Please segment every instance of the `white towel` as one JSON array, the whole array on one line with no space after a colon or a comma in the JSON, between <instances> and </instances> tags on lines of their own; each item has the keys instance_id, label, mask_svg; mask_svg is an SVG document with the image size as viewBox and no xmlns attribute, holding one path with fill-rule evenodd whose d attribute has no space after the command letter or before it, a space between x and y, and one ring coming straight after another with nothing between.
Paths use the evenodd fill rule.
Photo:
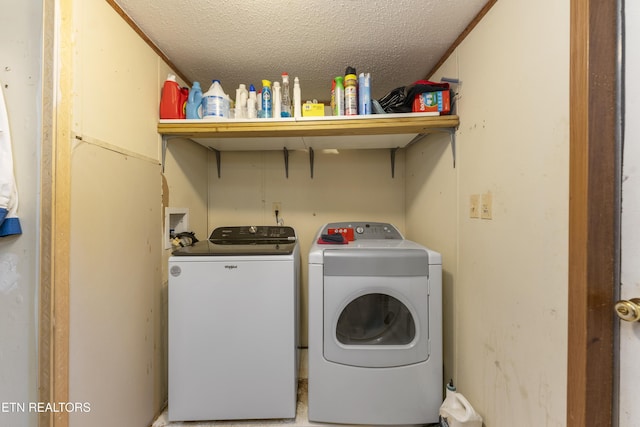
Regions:
<instances>
[{"instance_id":1,"label":"white towel","mask_svg":"<svg viewBox=\"0 0 640 427\"><path fill-rule=\"evenodd\" d=\"M13 167L13 161L8 117L6 105L2 89L0 85L0 237L22 233L20 222L17 216L18 200L18 196Z\"/></svg>"}]
</instances>

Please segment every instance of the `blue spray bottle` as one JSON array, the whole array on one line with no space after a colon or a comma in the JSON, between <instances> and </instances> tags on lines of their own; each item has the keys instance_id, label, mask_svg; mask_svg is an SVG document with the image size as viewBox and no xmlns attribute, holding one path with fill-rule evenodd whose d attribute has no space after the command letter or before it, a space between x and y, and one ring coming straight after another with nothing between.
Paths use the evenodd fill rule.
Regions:
<instances>
[{"instance_id":1,"label":"blue spray bottle","mask_svg":"<svg viewBox=\"0 0 640 427\"><path fill-rule=\"evenodd\" d=\"M264 118L273 118L273 106L271 92L271 81L267 80L262 80L263 85L262 94L262 109Z\"/></svg>"},{"instance_id":2,"label":"blue spray bottle","mask_svg":"<svg viewBox=\"0 0 640 427\"><path fill-rule=\"evenodd\" d=\"M186 119L198 119L202 118L201 112L202 96L202 91L199 82L194 82L192 87L189 93L187 102L186 107Z\"/></svg>"}]
</instances>

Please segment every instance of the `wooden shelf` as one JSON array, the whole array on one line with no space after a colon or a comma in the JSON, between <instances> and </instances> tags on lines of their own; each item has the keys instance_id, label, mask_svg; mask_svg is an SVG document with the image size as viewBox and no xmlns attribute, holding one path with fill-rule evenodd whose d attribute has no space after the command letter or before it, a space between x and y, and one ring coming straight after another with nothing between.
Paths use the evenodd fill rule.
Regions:
<instances>
[{"instance_id":1,"label":"wooden shelf","mask_svg":"<svg viewBox=\"0 0 640 427\"><path fill-rule=\"evenodd\" d=\"M233 120L159 120L158 131L163 137L162 158L163 168L168 139L176 138L186 138L215 151L220 176L220 151L247 151L282 150L284 154L286 171L288 177L288 150L308 150L310 158L311 177L313 175L313 163L314 149L360 149L389 148L391 152L392 176L394 175L395 151L419 140L427 134L435 132L446 132L450 135L455 167L455 130L459 124L459 117L455 115L438 116L431 113L406 113L362 116L314 117L279 119Z\"/></svg>"},{"instance_id":2,"label":"wooden shelf","mask_svg":"<svg viewBox=\"0 0 640 427\"><path fill-rule=\"evenodd\" d=\"M426 134L438 129L447 129L456 128L460 122L457 115L439 116L416 113L406 114L394 114L348 117L326 117L291 119L233 120L218 121L198 120L161 120L158 125L158 132L163 135L170 136L177 136L194 139L211 138L271 138L294 137L371 135L406 134Z\"/></svg>"}]
</instances>

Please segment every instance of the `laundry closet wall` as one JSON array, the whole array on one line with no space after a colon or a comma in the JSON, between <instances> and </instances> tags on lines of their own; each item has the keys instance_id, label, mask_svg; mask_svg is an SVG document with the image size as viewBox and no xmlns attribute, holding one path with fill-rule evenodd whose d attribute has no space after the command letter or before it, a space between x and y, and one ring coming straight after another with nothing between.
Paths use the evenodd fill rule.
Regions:
<instances>
[{"instance_id":1,"label":"laundry closet wall","mask_svg":"<svg viewBox=\"0 0 640 427\"><path fill-rule=\"evenodd\" d=\"M276 224L272 203L279 202L281 206L280 215L286 225L294 227L298 234L301 246L302 287L301 292L301 344L307 346L308 295L307 291L308 251L314 237L320 227L327 222L360 220L390 222L404 230L404 156L399 154L396 159L395 178L391 177L390 155L388 150L379 149L315 151L314 177L310 178L309 155L303 151L290 151L289 156L289 179L285 175L284 159L282 151L246 152L222 152L221 177L217 177L215 157L210 155L209 170L209 224L211 228L221 225ZM335 137L336 147L340 145L340 137Z\"/></svg>"},{"instance_id":2,"label":"laundry closet wall","mask_svg":"<svg viewBox=\"0 0 640 427\"><path fill-rule=\"evenodd\" d=\"M72 10L71 16L65 16L60 25L72 26L73 40L61 41L73 45L72 54L63 60L62 73L69 73L73 92L71 112L71 184L69 348L69 398L71 402L90 402L90 413L70 413L70 426L106 427L116 425L149 425L166 400L166 256L162 236L164 205L171 204L189 208L195 230L204 234L206 226L206 150L193 144L172 144L167 154L167 170L163 178L160 162L160 140L156 129L161 85L170 69L104 0L72 0L64 2L63 11Z\"/></svg>"},{"instance_id":3,"label":"laundry closet wall","mask_svg":"<svg viewBox=\"0 0 640 427\"><path fill-rule=\"evenodd\" d=\"M487 426L562 426L566 424L568 252L569 115L569 1L545 0L537 2L498 1L433 78L452 77L461 79L456 170L452 169L448 139L430 139L410 148L407 153L407 237L443 252L445 297L445 374L455 379L459 390L476 406ZM493 220L469 218L470 196L492 193Z\"/></svg>"}]
</instances>

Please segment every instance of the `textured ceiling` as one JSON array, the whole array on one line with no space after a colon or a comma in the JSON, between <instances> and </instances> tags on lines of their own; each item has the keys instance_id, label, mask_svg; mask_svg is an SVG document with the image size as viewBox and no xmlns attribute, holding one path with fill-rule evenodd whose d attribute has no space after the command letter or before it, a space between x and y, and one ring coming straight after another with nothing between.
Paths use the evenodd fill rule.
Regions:
<instances>
[{"instance_id":1,"label":"textured ceiling","mask_svg":"<svg viewBox=\"0 0 640 427\"><path fill-rule=\"evenodd\" d=\"M219 79L225 91L233 98L239 83L252 84L259 88L262 79L279 80L282 72L287 71L291 77L298 76L301 83L303 101L309 99L328 100L333 77L344 74L346 66L354 66L357 72L370 72L372 80L372 96L377 99L392 89L425 77L483 7L488 0L296 0L282 1L248 0L234 1L195 0L115 0L121 8L189 80L200 82L206 92L212 79Z\"/></svg>"}]
</instances>

